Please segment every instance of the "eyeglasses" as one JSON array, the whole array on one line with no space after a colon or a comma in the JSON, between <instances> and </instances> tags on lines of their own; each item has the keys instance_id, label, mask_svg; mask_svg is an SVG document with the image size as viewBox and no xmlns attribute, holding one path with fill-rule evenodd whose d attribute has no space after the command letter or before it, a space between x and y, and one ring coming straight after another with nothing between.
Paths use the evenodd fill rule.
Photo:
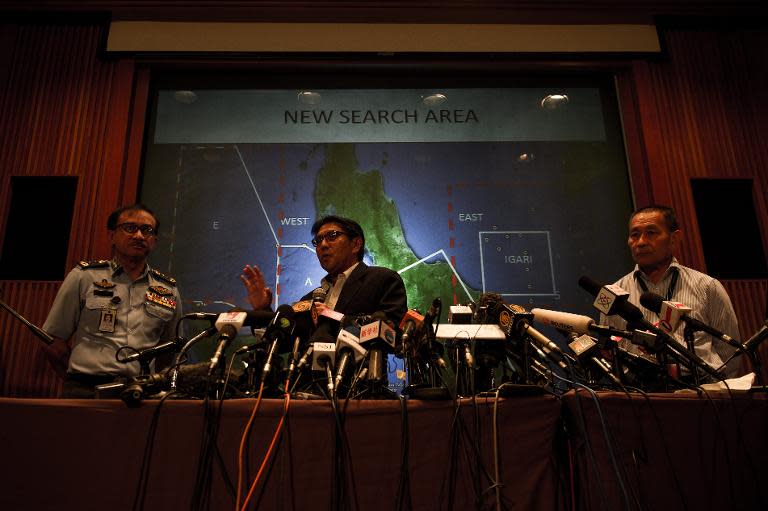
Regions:
<instances>
[{"instance_id":1,"label":"eyeglasses","mask_svg":"<svg viewBox=\"0 0 768 511\"><path fill-rule=\"evenodd\" d=\"M157 234L155 228L148 224L140 225L133 223L124 223L116 226L116 228L119 228L128 234L134 234L139 230L145 236L154 236Z\"/></svg>"},{"instance_id":2,"label":"eyeglasses","mask_svg":"<svg viewBox=\"0 0 768 511\"><path fill-rule=\"evenodd\" d=\"M311 241L313 246L317 246L321 244L323 240L327 240L329 242L333 242L338 239L339 236L348 234L342 231L333 230L323 234L319 234L314 237Z\"/></svg>"}]
</instances>

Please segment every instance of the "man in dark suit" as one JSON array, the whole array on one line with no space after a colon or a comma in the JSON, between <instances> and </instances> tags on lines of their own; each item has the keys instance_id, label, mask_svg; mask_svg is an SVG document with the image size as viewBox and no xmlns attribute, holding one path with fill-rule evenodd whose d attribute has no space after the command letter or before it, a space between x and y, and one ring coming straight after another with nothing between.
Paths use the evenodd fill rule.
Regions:
<instances>
[{"instance_id":1,"label":"man in dark suit","mask_svg":"<svg viewBox=\"0 0 768 511\"><path fill-rule=\"evenodd\" d=\"M321 280L321 285L327 292L324 304L318 304L319 309L328 308L351 316L372 314L376 312L383 312L392 323L398 324L407 310L407 298L404 284L398 273L387 268L368 266L363 261L365 238L362 228L355 220L337 216L326 216L316 221L311 228L312 242L316 249L316 254L321 265L328 274ZM251 305L256 310L269 308L272 301L272 292L265 284L261 271L256 267L246 265L240 277L246 287ZM309 300L311 293L302 298Z\"/></svg>"},{"instance_id":2,"label":"man in dark suit","mask_svg":"<svg viewBox=\"0 0 768 511\"><path fill-rule=\"evenodd\" d=\"M379 312L384 313L389 321L396 326L407 311L407 298L404 283L398 273L387 268L367 266L363 261L365 238L361 226L354 220L337 216L326 216L316 221L311 228L312 242L316 249L316 254L323 269L328 272L321 282L321 287L326 291L324 303L315 303L316 312L321 316L326 308L341 313L347 318L373 314ZM246 287L251 305L256 310L270 308L273 292L266 286L260 269L247 265L240 277ZM370 348L367 365L372 395L380 395L386 385L386 358L382 356L382 347L374 344ZM313 335L314 341L335 342L335 334L331 333L332 328L327 322L324 326L318 323L317 329ZM311 299L313 293L308 293L301 300Z\"/></svg>"}]
</instances>

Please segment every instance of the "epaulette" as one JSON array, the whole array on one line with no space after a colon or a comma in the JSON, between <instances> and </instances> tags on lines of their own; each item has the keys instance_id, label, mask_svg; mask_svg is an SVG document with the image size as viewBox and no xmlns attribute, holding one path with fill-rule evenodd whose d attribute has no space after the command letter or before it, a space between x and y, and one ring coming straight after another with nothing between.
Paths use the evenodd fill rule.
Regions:
<instances>
[{"instance_id":1,"label":"epaulette","mask_svg":"<svg viewBox=\"0 0 768 511\"><path fill-rule=\"evenodd\" d=\"M175 287L176 285L176 279L172 277L166 275L162 273L155 269L150 269L150 273L152 273L152 275L158 279L163 281L170 285Z\"/></svg>"},{"instance_id":2,"label":"epaulette","mask_svg":"<svg viewBox=\"0 0 768 511\"><path fill-rule=\"evenodd\" d=\"M107 267L111 264L109 260L93 260L89 261L81 260L78 264L79 267L84 270L86 269Z\"/></svg>"}]
</instances>

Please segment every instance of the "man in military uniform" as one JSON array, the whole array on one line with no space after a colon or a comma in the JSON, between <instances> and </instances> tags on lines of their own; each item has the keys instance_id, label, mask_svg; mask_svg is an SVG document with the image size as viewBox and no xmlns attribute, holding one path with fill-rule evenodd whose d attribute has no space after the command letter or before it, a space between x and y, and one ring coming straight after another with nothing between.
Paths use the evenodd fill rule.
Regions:
<instances>
[{"instance_id":1,"label":"man in military uniform","mask_svg":"<svg viewBox=\"0 0 768 511\"><path fill-rule=\"evenodd\" d=\"M112 381L118 376L133 376L140 373L139 362L124 363L116 359L119 349L123 358L128 355L174 338L176 326L182 313L179 293L174 279L164 275L147 265L147 257L156 245L159 224L153 213L145 206L138 204L117 209L108 217L107 226L112 247L112 260L82 261L68 274L58 292L43 329L57 339L48 355L58 372L66 370L63 397L94 397L94 386ZM70 346L68 341L74 335Z\"/></svg>"}]
</instances>

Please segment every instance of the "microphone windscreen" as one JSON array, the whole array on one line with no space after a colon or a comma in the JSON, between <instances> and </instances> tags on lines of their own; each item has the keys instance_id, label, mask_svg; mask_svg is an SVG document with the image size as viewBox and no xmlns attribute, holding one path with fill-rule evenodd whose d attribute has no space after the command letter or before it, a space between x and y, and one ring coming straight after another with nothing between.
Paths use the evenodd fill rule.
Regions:
<instances>
[{"instance_id":1,"label":"microphone windscreen","mask_svg":"<svg viewBox=\"0 0 768 511\"><path fill-rule=\"evenodd\" d=\"M313 302L324 302L326 298L326 295L327 291L323 287L319 287L312 291L312 298L311 298Z\"/></svg>"},{"instance_id":2,"label":"microphone windscreen","mask_svg":"<svg viewBox=\"0 0 768 511\"><path fill-rule=\"evenodd\" d=\"M399 326L400 330L404 329L407 322L412 321L415 326L419 326L424 320L424 316L412 309L409 309L405 314L402 319Z\"/></svg>"},{"instance_id":3,"label":"microphone windscreen","mask_svg":"<svg viewBox=\"0 0 768 511\"><path fill-rule=\"evenodd\" d=\"M597 295L603 286L597 282L593 279L587 276L583 276L578 279L578 284L581 288L585 290L593 296Z\"/></svg>"},{"instance_id":4,"label":"microphone windscreen","mask_svg":"<svg viewBox=\"0 0 768 511\"><path fill-rule=\"evenodd\" d=\"M283 318L292 319L295 315L292 305L288 304L281 304L277 309L276 313L276 317Z\"/></svg>"},{"instance_id":5,"label":"microphone windscreen","mask_svg":"<svg viewBox=\"0 0 768 511\"><path fill-rule=\"evenodd\" d=\"M251 327L260 328L268 326L274 319L275 315L275 312L268 310L253 310L251 311L247 311L247 316L244 324Z\"/></svg>"},{"instance_id":6,"label":"microphone windscreen","mask_svg":"<svg viewBox=\"0 0 768 511\"><path fill-rule=\"evenodd\" d=\"M534 316L534 321L568 332L576 332L581 334L585 334L589 332L589 326L593 323L592 319L586 316L571 313L535 308L530 311Z\"/></svg>"},{"instance_id":7,"label":"microphone windscreen","mask_svg":"<svg viewBox=\"0 0 768 511\"><path fill-rule=\"evenodd\" d=\"M476 322L484 324L494 324L498 322L504 300L500 294L491 292L485 292L479 297L477 303L477 314L475 320Z\"/></svg>"},{"instance_id":8,"label":"microphone windscreen","mask_svg":"<svg viewBox=\"0 0 768 511\"><path fill-rule=\"evenodd\" d=\"M310 338L310 342L322 342L333 343L338 335L339 325L337 322L334 326L329 320L328 322L320 322Z\"/></svg>"},{"instance_id":9,"label":"microphone windscreen","mask_svg":"<svg viewBox=\"0 0 768 511\"><path fill-rule=\"evenodd\" d=\"M663 302L664 301L662 297L654 293L650 292L644 292L640 297L640 302L642 306L658 314L661 310Z\"/></svg>"}]
</instances>

